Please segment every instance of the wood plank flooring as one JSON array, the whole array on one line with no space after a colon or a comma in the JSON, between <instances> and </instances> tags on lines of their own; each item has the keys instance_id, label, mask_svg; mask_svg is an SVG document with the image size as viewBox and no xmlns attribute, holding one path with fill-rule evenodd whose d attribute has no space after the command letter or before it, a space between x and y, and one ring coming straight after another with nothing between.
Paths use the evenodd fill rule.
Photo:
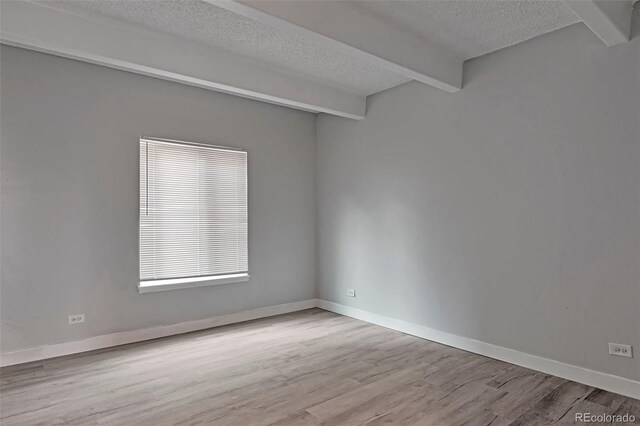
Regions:
<instances>
[{"instance_id":1,"label":"wood plank flooring","mask_svg":"<svg viewBox=\"0 0 640 426\"><path fill-rule=\"evenodd\" d=\"M608 414L633 413L640 425L640 401L463 351L317 309L94 352L5 368L0 371L0 424L5 425L188 425L201 424L224 425L447 425L519 425L574 424L575 413Z\"/></svg>"}]
</instances>

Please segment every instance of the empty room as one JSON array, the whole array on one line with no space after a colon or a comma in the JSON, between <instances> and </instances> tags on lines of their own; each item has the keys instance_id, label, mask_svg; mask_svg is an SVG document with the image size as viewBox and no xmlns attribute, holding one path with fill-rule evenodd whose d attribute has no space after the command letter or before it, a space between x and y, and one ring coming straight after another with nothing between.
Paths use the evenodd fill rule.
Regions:
<instances>
[{"instance_id":1,"label":"empty room","mask_svg":"<svg viewBox=\"0 0 640 426\"><path fill-rule=\"evenodd\" d=\"M0 425L292 425L423 425L427 426L622 425L640 424L640 0L0 0Z\"/></svg>"}]
</instances>

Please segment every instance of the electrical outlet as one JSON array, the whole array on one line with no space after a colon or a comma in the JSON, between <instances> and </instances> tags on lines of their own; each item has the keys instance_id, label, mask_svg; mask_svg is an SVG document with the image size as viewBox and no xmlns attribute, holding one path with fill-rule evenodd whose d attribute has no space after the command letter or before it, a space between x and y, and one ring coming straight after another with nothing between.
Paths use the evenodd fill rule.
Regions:
<instances>
[{"instance_id":1,"label":"electrical outlet","mask_svg":"<svg viewBox=\"0 0 640 426\"><path fill-rule=\"evenodd\" d=\"M632 346L623 344L609 343L609 353L610 355L626 357L632 358L633 357L632 352Z\"/></svg>"},{"instance_id":2,"label":"electrical outlet","mask_svg":"<svg viewBox=\"0 0 640 426\"><path fill-rule=\"evenodd\" d=\"M356 289L347 289L347 296L350 297L354 297L354 298L356 297L355 290Z\"/></svg>"},{"instance_id":3,"label":"electrical outlet","mask_svg":"<svg viewBox=\"0 0 640 426\"><path fill-rule=\"evenodd\" d=\"M73 325L86 322L85 321L85 315L83 314L77 314L73 315L69 315L68 318L68 323L71 325Z\"/></svg>"}]
</instances>

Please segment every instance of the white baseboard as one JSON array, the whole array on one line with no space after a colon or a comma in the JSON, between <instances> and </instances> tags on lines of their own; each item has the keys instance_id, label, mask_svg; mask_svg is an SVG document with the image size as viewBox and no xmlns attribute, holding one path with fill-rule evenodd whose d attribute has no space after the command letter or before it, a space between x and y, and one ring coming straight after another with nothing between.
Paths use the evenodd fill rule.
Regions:
<instances>
[{"instance_id":1,"label":"white baseboard","mask_svg":"<svg viewBox=\"0 0 640 426\"><path fill-rule=\"evenodd\" d=\"M310 299L302 301L271 306L198 320L181 323L91 337L86 339L4 353L0 354L0 366L7 366L100 349L148 340L195 331L277 315L298 311L315 307L316 299Z\"/></svg>"},{"instance_id":2,"label":"white baseboard","mask_svg":"<svg viewBox=\"0 0 640 426\"><path fill-rule=\"evenodd\" d=\"M640 382L617 376L592 370L521 352L511 349L429 328L424 326L384 316L363 310L319 299L311 299L302 301L266 307L194 321L98 336L81 340L27 349L0 354L0 366L7 366L111 347L169 336L262 318L283 314L316 307L329 311L436 342L503 361L638 399L640 399Z\"/></svg>"},{"instance_id":3,"label":"white baseboard","mask_svg":"<svg viewBox=\"0 0 640 426\"><path fill-rule=\"evenodd\" d=\"M416 324L387 317L360 309L318 299L316 304L319 308L391 329L464 350L524 367L616 393L634 398L640 399L640 382L617 376L588 369L537 356L476 340L440 331Z\"/></svg>"}]
</instances>

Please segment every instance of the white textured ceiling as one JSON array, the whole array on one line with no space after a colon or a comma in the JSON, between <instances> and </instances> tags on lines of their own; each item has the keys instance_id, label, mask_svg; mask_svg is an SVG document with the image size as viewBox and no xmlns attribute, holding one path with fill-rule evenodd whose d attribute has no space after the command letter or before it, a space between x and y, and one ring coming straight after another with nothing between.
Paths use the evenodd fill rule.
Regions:
<instances>
[{"instance_id":1,"label":"white textured ceiling","mask_svg":"<svg viewBox=\"0 0 640 426\"><path fill-rule=\"evenodd\" d=\"M562 1L554 0L422 0L407 1L401 0L373 1L359 1L349 0L344 3L358 10L414 35L437 47L454 53L465 59L477 57L518 43L580 21Z\"/></svg>"},{"instance_id":2,"label":"white textured ceiling","mask_svg":"<svg viewBox=\"0 0 640 426\"><path fill-rule=\"evenodd\" d=\"M369 95L405 82L408 78L364 61L333 50L319 43L286 33L200 0L47 0L38 2L49 6L91 16L118 20L167 33L213 47L257 59L276 67L299 73L360 95ZM580 21L560 0L369 0L365 1L345 0L343 4L424 40L436 48L453 53L463 59L476 57Z\"/></svg>"},{"instance_id":3,"label":"white textured ceiling","mask_svg":"<svg viewBox=\"0 0 640 426\"><path fill-rule=\"evenodd\" d=\"M270 27L199 0L49 0L38 2L53 7L96 17L109 18L131 23L172 34L187 39L264 61L272 65L319 79L333 85L361 95L368 95L397 85L410 80L408 78L343 54L311 41L275 30Z\"/></svg>"}]
</instances>

